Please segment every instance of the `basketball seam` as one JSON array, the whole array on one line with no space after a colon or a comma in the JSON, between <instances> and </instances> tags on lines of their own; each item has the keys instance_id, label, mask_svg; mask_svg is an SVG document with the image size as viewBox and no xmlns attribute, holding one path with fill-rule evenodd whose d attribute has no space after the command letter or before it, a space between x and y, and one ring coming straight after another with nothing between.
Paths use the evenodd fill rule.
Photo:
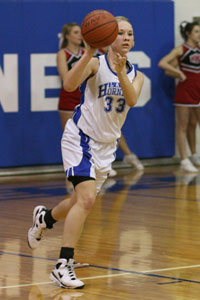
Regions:
<instances>
[{"instance_id":1,"label":"basketball seam","mask_svg":"<svg viewBox=\"0 0 200 300\"><path fill-rule=\"evenodd\" d=\"M116 26L113 32L108 36L102 40L99 40L94 43L94 45L97 43L102 42L106 40L114 33L118 26L116 24ZM92 42L91 44L93 44Z\"/></svg>"},{"instance_id":2,"label":"basketball seam","mask_svg":"<svg viewBox=\"0 0 200 300\"><path fill-rule=\"evenodd\" d=\"M101 12L98 12L98 11L94 14L91 13L91 17L89 13L88 16L85 17L84 21L87 21L93 17L97 15L99 16L100 15L104 15L108 13L107 11L105 14L105 11L103 12L102 13L100 9L99 11ZM111 17L111 14L110 15ZM113 17L114 19L114 16Z\"/></svg>"},{"instance_id":3,"label":"basketball seam","mask_svg":"<svg viewBox=\"0 0 200 300\"><path fill-rule=\"evenodd\" d=\"M100 25L96 27L91 29L92 30L87 31L87 33L83 33L83 32L81 33L85 36L84 37L89 33L103 26L114 22L115 24L116 22L117 21L113 20L111 21L110 21L106 23Z\"/></svg>"}]
</instances>

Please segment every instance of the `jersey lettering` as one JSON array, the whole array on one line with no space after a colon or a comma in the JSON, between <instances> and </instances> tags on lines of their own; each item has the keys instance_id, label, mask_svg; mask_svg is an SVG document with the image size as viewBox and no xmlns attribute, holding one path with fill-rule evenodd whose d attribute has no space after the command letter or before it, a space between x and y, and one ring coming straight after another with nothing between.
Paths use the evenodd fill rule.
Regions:
<instances>
[{"instance_id":1,"label":"jersey lettering","mask_svg":"<svg viewBox=\"0 0 200 300\"><path fill-rule=\"evenodd\" d=\"M103 97L107 95L114 95L123 96L123 94L122 90L120 86L120 83L114 82L110 82L99 86L98 89L99 87L99 91L98 98L99 98Z\"/></svg>"}]
</instances>

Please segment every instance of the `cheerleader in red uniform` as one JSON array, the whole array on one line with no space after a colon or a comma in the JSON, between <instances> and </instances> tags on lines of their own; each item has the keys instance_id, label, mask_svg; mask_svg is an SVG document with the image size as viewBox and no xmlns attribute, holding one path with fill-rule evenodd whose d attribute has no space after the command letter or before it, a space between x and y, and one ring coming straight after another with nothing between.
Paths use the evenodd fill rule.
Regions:
<instances>
[{"instance_id":1,"label":"cheerleader in red uniform","mask_svg":"<svg viewBox=\"0 0 200 300\"><path fill-rule=\"evenodd\" d=\"M60 49L57 55L57 67L61 80L63 80L64 75L72 68L81 57L85 50L81 47L82 43L81 28L77 23L73 22L64 25L62 29L62 33L58 35L60 39L59 45ZM76 105L80 104L81 93L79 88L72 92L65 91L62 86L59 96L58 109L62 127L63 130L68 119L72 118L73 112ZM66 178L66 187L67 191L71 194L73 189L72 185Z\"/></svg>"},{"instance_id":2,"label":"cheerleader in red uniform","mask_svg":"<svg viewBox=\"0 0 200 300\"><path fill-rule=\"evenodd\" d=\"M196 153L193 153L191 160L188 158L186 149L187 133L190 113L194 113L198 121L200 124L200 49L199 45L200 41L200 25L196 22L190 23L183 21L180 26L180 32L185 42L180 46L175 48L167 55L161 59L158 65L166 71L166 74L168 74L179 79L176 89L174 100L174 103L176 107L177 121L177 143L181 158L181 170L189 172L198 172L197 166L200 164ZM178 60L179 67L178 69L171 63L176 59Z\"/></svg>"},{"instance_id":3,"label":"cheerleader in red uniform","mask_svg":"<svg viewBox=\"0 0 200 300\"><path fill-rule=\"evenodd\" d=\"M81 46L82 42L81 31L80 27L77 23L69 23L64 25L62 29L62 33L60 37L60 49L57 55L57 68L62 81L64 75L73 67L83 54L85 50ZM66 92L62 87L60 91L58 109L62 125L63 130L66 123L68 119L72 117L73 111L76 105L80 104L81 93L78 87L74 92Z\"/></svg>"}]
</instances>

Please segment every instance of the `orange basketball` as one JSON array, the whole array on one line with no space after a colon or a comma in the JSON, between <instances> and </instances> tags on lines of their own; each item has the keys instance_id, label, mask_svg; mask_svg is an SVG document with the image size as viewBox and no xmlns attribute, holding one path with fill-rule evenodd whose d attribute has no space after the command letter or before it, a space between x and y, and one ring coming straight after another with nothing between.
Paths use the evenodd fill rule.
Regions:
<instances>
[{"instance_id":1,"label":"orange basketball","mask_svg":"<svg viewBox=\"0 0 200 300\"><path fill-rule=\"evenodd\" d=\"M88 44L92 47L96 48L100 48L105 47L109 45L116 39L118 32L118 24L114 16L109 12L105 10L95 10L91 12L84 18L84 19L81 25L81 31L83 38L86 42Z\"/></svg>"}]
</instances>

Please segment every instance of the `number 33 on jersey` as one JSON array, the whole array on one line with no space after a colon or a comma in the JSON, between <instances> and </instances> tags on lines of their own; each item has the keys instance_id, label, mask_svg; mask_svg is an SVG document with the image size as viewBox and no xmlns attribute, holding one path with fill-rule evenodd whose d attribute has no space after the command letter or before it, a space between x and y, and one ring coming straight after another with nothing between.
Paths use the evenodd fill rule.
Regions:
<instances>
[{"instance_id":1,"label":"number 33 on jersey","mask_svg":"<svg viewBox=\"0 0 200 300\"><path fill-rule=\"evenodd\" d=\"M80 105L76 107L73 118L74 121L81 130L96 141L105 143L113 141L119 138L121 133L120 130L126 118L127 113L130 108L123 97L123 94L117 74L111 70L106 54L98 57L100 61L100 66L96 74L85 81L81 87L82 96ZM128 62L129 69L127 72L128 79L132 82L136 74L135 66ZM82 116L84 111L84 117Z\"/></svg>"}]
</instances>

